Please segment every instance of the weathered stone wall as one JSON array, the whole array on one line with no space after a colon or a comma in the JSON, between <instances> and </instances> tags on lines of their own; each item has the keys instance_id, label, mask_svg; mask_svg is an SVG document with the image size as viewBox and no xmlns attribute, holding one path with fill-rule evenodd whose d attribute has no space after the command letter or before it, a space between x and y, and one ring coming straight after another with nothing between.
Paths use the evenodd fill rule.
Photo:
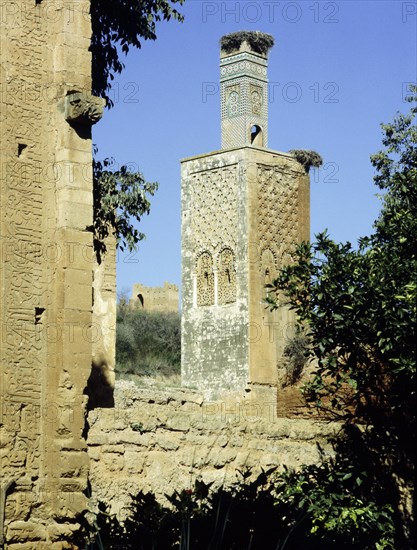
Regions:
<instances>
[{"instance_id":1,"label":"weathered stone wall","mask_svg":"<svg viewBox=\"0 0 417 550\"><path fill-rule=\"evenodd\" d=\"M309 177L304 168L292 155L267 149L268 103L267 68L267 51L254 47L261 35L253 31L251 40L235 45L235 51L221 51L221 94L222 150L182 160L181 168L182 182L182 380L183 386L199 388L208 399L246 400L249 396L253 401L278 398L285 375L284 348L294 333L295 315L284 306L271 313L265 306L265 285L273 280L286 263L296 244L309 239ZM267 43L273 43L272 36L263 35Z\"/></svg>"},{"instance_id":2,"label":"weathered stone wall","mask_svg":"<svg viewBox=\"0 0 417 550\"><path fill-rule=\"evenodd\" d=\"M93 357L92 361L93 367L88 383L89 407L102 406L113 406L113 391L115 380L116 343L116 309L117 305L116 292L116 238L111 234L105 241L106 252L101 255L100 262L94 262L93 277L93 305L92 350Z\"/></svg>"},{"instance_id":3,"label":"weathered stone wall","mask_svg":"<svg viewBox=\"0 0 417 550\"><path fill-rule=\"evenodd\" d=\"M241 168L248 149L242 149L195 157L182 162L182 350L182 381L185 386L194 386L205 392L209 399L217 398L220 392L229 393L243 393L249 377L248 366L248 332L249 328L248 295L247 231L247 189ZM222 267L222 253L227 250L231 257L227 281L220 280L225 271Z\"/></svg>"},{"instance_id":4,"label":"weathered stone wall","mask_svg":"<svg viewBox=\"0 0 417 550\"><path fill-rule=\"evenodd\" d=\"M302 166L290 155L252 147L243 147L185 159L182 163L182 381L185 386L197 387L210 399L232 395L243 395L251 392L257 401L266 393L274 395L281 379L280 372L283 367L283 349L294 328L294 316L285 307L272 313L266 310L264 285L272 280L286 261L295 243L309 238L309 178Z\"/></svg>"},{"instance_id":5,"label":"weathered stone wall","mask_svg":"<svg viewBox=\"0 0 417 550\"><path fill-rule=\"evenodd\" d=\"M223 402L206 402L200 393L188 390L171 388L163 390L137 388L133 383L116 382L115 409L96 409L89 413L89 454L91 461L90 479L92 488L93 502L101 500L111 505L112 511L124 516L131 496L141 490L154 493L160 501L166 504L164 494L192 487L196 478L213 483L213 491L222 486L230 486L235 482L237 469L251 468L254 476L263 468L288 466L296 468L303 464L315 463L318 459L317 442L330 451L325 439L337 429L337 425L304 419L277 418L275 402L254 402L227 404Z\"/></svg>"},{"instance_id":6,"label":"weathered stone wall","mask_svg":"<svg viewBox=\"0 0 417 550\"><path fill-rule=\"evenodd\" d=\"M139 283L134 285L133 284L132 295L130 301L130 307L147 311L160 312L178 312L179 308L179 294L177 285L165 281L163 287L148 287Z\"/></svg>"},{"instance_id":7,"label":"weathered stone wall","mask_svg":"<svg viewBox=\"0 0 417 550\"><path fill-rule=\"evenodd\" d=\"M101 116L102 102L90 97L91 71L89 2L85 0L75 2L22 0L18 2L1 2L1 34L0 67L1 75L0 124L1 171L0 176L0 321L1 325L0 406L0 545L21 550L75 548L72 534L78 530L87 505L85 493L89 463L84 436L86 397L83 393L91 370L92 346L92 232L86 229L92 225L92 157L91 124Z\"/></svg>"}]
</instances>

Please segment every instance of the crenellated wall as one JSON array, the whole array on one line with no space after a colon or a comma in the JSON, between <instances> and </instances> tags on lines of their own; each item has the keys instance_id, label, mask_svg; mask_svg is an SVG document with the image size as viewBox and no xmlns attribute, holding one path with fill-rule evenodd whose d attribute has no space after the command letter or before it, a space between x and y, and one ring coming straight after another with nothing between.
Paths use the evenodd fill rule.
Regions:
<instances>
[{"instance_id":1,"label":"crenellated wall","mask_svg":"<svg viewBox=\"0 0 417 550\"><path fill-rule=\"evenodd\" d=\"M131 308L147 311L158 312L178 312L179 308L179 293L177 285L165 281L163 287L148 287L140 283L134 284L132 290L132 295L129 303Z\"/></svg>"}]
</instances>

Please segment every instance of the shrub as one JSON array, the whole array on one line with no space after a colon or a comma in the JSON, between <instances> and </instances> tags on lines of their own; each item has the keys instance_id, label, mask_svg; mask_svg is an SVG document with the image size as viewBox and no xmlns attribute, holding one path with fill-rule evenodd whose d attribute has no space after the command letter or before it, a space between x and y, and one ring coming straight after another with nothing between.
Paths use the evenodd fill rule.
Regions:
<instances>
[{"instance_id":1,"label":"shrub","mask_svg":"<svg viewBox=\"0 0 417 550\"><path fill-rule=\"evenodd\" d=\"M171 376L180 372L181 356L181 341L180 318L178 313L149 312L138 310L130 310L122 304L118 306L116 340L116 373L123 374L132 374L144 376Z\"/></svg>"}]
</instances>

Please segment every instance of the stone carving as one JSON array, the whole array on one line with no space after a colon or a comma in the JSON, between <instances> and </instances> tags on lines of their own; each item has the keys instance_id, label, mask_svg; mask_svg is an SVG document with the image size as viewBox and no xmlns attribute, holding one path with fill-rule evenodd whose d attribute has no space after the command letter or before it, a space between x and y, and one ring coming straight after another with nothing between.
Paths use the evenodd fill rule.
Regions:
<instances>
[{"instance_id":1,"label":"stone carving","mask_svg":"<svg viewBox=\"0 0 417 550\"><path fill-rule=\"evenodd\" d=\"M70 123L93 125L101 119L106 101L102 98L96 97L92 95L80 92L76 92L68 95L64 98L65 119Z\"/></svg>"},{"instance_id":2,"label":"stone carving","mask_svg":"<svg viewBox=\"0 0 417 550\"><path fill-rule=\"evenodd\" d=\"M5 541L4 536L4 521L6 496L9 489L15 483L14 480L10 480L0 485L0 546L4 547L3 546Z\"/></svg>"},{"instance_id":3,"label":"stone carving","mask_svg":"<svg viewBox=\"0 0 417 550\"><path fill-rule=\"evenodd\" d=\"M100 118L105 101L78 91L91 89L91 52L87 49L91 40L90 5L89 0L80 0L72 4L71 16L63 21L65 0L48 1L48 18L40 11L42 2L25 0L2 21L2 46L0 50L0 149L2 153L2 169L0 175L0 263L1 267L0 318L2 336L0 346L0 474L0 546L14 549L77 548L74 537L80 526L79 519L87 512L88 457L86 451L86 387L92 364L93 341L103 341L100 323L94 321L92 310L93 248L92 233L85 228L92 226L92 173L84 168L92 162L90 125ZM8 485L8 480L17 480L13 488ZM64 98L64 89L73 91Z\"/></svg>"},{"instance_id":4,"label":"stone carving","mask_svg":"<svg viewBox=\"0 0 417 550\"><path fill-rule=\"evenodd\" d=\"M251 99L252 113L259 116L261 115L262 99L262 88L251 84L250 87L250 95Z\"/></svg>"},{"instance_id":5,"label":"stone carving","mask_svg":"<svg viewBox=\"0 0 417 550\"><path fill-rule=\"evenodd\" d=\"M237 116L239 113L239 95L240 89L238 85L234 85L236 86L231 86L227 88L226 92L227 96L227 104L228 116L231 117Z\"/></svg>"},{"instance_id":6,"label":"stone carving","mask_svg":"<svg viewBox=\"0 0 417 550\"><path fill-rule=\"evenodd\" d=\"M246 146L252 144L250 132L251 127L255 124L261 127L263 131L263 146L267 147L268 141L268 115L267 103L268 93L267 70L267 57L268 47L265 48L261 54L247 42L238 37L238 43L242 45L242 49L227 53L222 49L220 64L220 75L222 140L222 149ZM248 33L255 39L260 33ZM237 106L237 96L233 95L232 90L239 94Z\"/></svg>"},{"instance_id":7,"label":"stone carving","mask_svg":"<svg viewBox=\"0 0 417 550\"><path fill-rule=\"evenodd\" d=\"M218 169L198 175L193 176L191 188L191 200L193 213L191 219L192 232L195 250L210 249L213 253L228 244L234 248L236 244L237 234L237 169L235 165L227 168Z\"/></svg>"},{"instance_id":8,"label":"stone carving","mask_svg":"<svg viewBox=\"0 0 417 550\"><path fill-rule=\"evenodd\" d=\"M220 252L218 260L218 304L220 305L224 305L232 303L236 301L236 279L235 260L233 252L230 248L225 248Z\"/></svg>"},{"instance_id":9,"label":"stone carving","mask_svg":"<svg viewBox=\"0 0 417 550\"><path fill-rule=\"evenodd\" d=\"M211 254L208 252L203 252L199 257L197 261L197 267L196 271L197 279L197 306L210 306L214 304L214 300L215 292L214 283L213 260Z\"/></svg>"},{"instance_id":10,"label":"stone carving","mask_svg":"<svg viewBox=\"0 0 417 550\"><path fill-rule=\"evenodd\" d=\"M277 269L285 256L292 248L298 237L299 214L297 210L298 193L297 180L289 173L285 173L282 169L278 170L271 166L258 165L258 213L257 217L258 223L258 231L261 250L269 250L274 258L273 269ZM273 261L270 255L268 261ZM261 261L260 268L264 269Z\"/></svg>"}]
</instances>

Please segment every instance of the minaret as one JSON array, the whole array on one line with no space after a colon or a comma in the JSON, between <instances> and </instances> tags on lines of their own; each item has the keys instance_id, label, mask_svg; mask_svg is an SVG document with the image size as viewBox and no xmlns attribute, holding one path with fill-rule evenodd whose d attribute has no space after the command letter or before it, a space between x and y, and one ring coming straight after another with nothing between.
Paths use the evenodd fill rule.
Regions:
<instances>
[{"instance_id":1,"label":"minaret","mask_svg":"<svg viewBox=\"0 0 417 550\"><path fill-rule=\"evenodd\" d=\"M261 33L247 32L245 33L234 33L223 38L220 59L221 127L223 149L253 145L267 148L268 142L268 98L267 57L269 48L273 45L273 37Z\"/></svg>"},{"instance_id":2,"label":"minaret","mask_svg":"<svg viewBox=\"0 0 417 550\"><path fill-rule=\"evenodd\" d=\"M284 308L272 313L265 307L265 284L274 278L297 242L309 239L309 178L305 168L291 154L276 152L267 148L268 119L267 54L273 43L272 36L256 32L240 32L221 38L221 116L222 150L182 160L182 384L200 389L210 399L275 403L285 368L283 350L294 323L293 314Z\"/></svg>"}]
</instances>

